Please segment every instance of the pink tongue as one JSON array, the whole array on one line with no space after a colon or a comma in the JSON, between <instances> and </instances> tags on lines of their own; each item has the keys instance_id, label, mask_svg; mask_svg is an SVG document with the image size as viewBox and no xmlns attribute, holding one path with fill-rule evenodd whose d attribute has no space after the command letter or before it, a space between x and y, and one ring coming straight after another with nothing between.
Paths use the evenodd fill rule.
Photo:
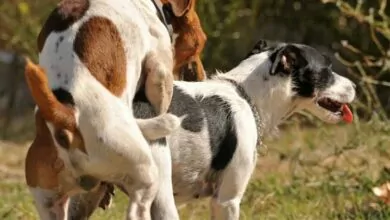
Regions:
<instances>
[{"instance_id":1,"label":"pink tongue","mask_svg":"<svg viewBox=\"0 0 390 220\"><path fill-rule=\"evenodd\" d=\"M343 120L347 123L351 123L353 120L353 115L350 109L347 104L343 104L342 108L343 116Z\"/></svg>"}]
</instances>

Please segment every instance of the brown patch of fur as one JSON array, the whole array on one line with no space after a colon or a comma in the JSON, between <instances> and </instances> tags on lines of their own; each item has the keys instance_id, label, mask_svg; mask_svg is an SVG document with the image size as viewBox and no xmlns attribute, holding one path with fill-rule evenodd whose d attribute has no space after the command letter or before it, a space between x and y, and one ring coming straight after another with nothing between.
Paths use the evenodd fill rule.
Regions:
<instances>
[{"instance_id":1,"label":"brown patch of fur","mask_svg":"<svg viewBox=\"0 0 390 220\"><path fill-rule=\"evenodd\" d=\"M46 189L55 189L58 185L58 174L63 168L63 162L58 158L54 143L49 130L47 126L45 121L39 111L35 116L36 132L36 136L28 151L26 159L25 168L25 172L27 184L31 187L40 187Z\"/></svg>"},{"instance_id":2,"label":"brown patch of fur","mask_svg":"<svg viewBox=\"0 0 390 220\"><path fill-rule=\"evenodd\" d=\"M114 95L119 96L123 93L126 85L126 60L124 46L120 34L114 24L109 19L101 17L95 17L91 18L81 26L76 36L73 47L75 52L94 77Z\"/></svg>"},{"instance_id":3,"label":"brown patch of fur","mask_svg":"<svg viewBox=\"0 0 390 220\"><path fill-rule=\"evenodd\" d=\"M62 0L57 6L51 13L45 23L40 32L37 40L37 44L39 52L41 52L47 38L51 32L58 32L66 30L70 26L82 17L88 9L90 5L88 0Z\"/></svg>"}]
</instances>

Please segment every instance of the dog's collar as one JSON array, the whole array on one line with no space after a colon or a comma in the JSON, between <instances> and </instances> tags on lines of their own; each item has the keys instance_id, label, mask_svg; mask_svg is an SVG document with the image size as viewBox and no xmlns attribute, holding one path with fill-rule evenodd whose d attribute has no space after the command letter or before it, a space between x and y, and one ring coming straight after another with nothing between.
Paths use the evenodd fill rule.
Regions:
<instances>
[{"instance_id":1,"label":"dog's collar","mask_svg":"<svg viewBox=\"0 0 390 220\"><path fill-rule=\"evenodd\" d=\"M174 15L173 13L171 4L168 3L164 4L160 1L160 2L162 5L162 12L156 2L160 0L152 0L153 3L157 11L157 15L161 21L167 29L171 40L172 42L173 36L173 30L171 25L172 23L172 18Z\"/></svg>"},{"instance_id":2,"label":"dog's collar","mask_svg":"<svg viewBox=\"0 0 390 220\"><path fill-rule=\"evenodd\" d=\"M256 127L258 136L257 137L257 147L259 147L262 145L262 141L264 130L264 126L261 122L260 115L255 105L252 101L249 96L245 90L240 84L235 81L231 79L224 78L223 80L224 80L232 84L236 89L239 95L244 99L245 99L250 106L254 117L255 119Z\"/></svg>"}]
</instances>

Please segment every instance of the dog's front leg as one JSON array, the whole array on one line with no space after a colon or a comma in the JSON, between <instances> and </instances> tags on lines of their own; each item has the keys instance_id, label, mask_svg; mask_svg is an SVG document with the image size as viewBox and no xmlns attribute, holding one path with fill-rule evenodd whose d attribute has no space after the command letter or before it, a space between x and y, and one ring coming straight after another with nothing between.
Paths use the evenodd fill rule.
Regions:
<instances>
[{"instance_id":1,"label":"dog's front leg","mask_svg":"<svg viewBox=\"0 0 390 220\"><path fill-rule=\"evenodd\" d=\"M41 220L54 220L52 219L61 220L67 220L67 215L68 201L69 203L68 197L61 196L57 191L53 190L44 189L38 188L30 188L30 192L32 193L34 200L39 216Z\"/></svg>"},{"instance_id":2,"label":"dog's front leg","mask_svg":"<svg viewBox=\"0 0 390 220\"><path fill-rule=\"evenodd\" d=\"M157 56L156 53L150 52L145 58L144 63L143 70L146 76L145 89L146 96L158 114L166 113L169 107L172 98L173 88L173 77L172 70L169 65L165 64L162 58Z\"/></svg>"}]
</instances>

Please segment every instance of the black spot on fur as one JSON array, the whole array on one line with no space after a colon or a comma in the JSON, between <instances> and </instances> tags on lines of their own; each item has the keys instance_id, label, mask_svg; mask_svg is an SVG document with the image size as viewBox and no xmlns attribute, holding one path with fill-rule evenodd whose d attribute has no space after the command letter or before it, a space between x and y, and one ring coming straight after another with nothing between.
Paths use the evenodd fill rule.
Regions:
<instances>
[{"instance_id":1,"label":"black spot on fur","mask_svg":"<svg viewBox=\"0 0 390 220\"><path fill-rule=\"evenodd\" d=\"M271 56L277 64L272 64L277 66L277 72L282 72L284 75L291 76L293 80L293 89L300 97L312 97L316 91L320 91L325 89L334 83L335 79L331 69L330 59L322 54L314 48L305 45L293 44L289 44L282 47ZM286 61L288 68L283 67L280 56L285 56L287 61Z\"/></svg>"},{"instance_id":2,"label":"black spot on fur","mask_svg":"<svg viewBox=\"0 0 390 220\"><path fill-rule=\"evenodd\" d=\"M313 71L313 70L309 68L305 68L300 71L293 74L293 81L295 86L293 89L299 95L303 97L312 97L314 94L316 90L322 90L333 84L335 80L334 76L330 70L324 69L321 71Z\"/></svg>"},{"instance_id":3,"label":"black spot on fur","mask_svg":"<svg viewBox=\"0 0 390 220\"><path fill-rule=\"evenodd\" d=\"M210 143L212 154L211 168L217 170L223 170L229 163L233 156L237 146L237 142L236 129L233 121L231 108L229 103L219 96L197 97L195 99L178 88L179 87L174 86L172 100L168 112L173 114L179 117L184 116L181 126L185 130L193 132L200 132L204 126L205 118L207 122L207 127L210 137ZM136 95L133 104L134 114L136 118L148 118L153 117L156 115L152 107L148 101L143 90L140 90Z\"/></svg>"},{"instance_id":4,"label":"black spot on fur","mask_svg":"<svg viewBox=\"0 0 390 220\"><path fill-rule=\"evenodd\" d=\"M312 97L316 91L321 91L333 84L335 80L331 68L331 61L329 57L321 53L317 50L309 46L300 44L277 42L279 41L270 41L261 39L257 42L252 50L248 53L247 57L264 52L269 51L270 55L269 59L271 63L271 68L270 75L275 75L285 77L292 77L293 83L293 89L297 94L298 96L305 97ZM264 76L264 81L267 81Z\"/></svg>"},{"instance_id":5,"label":"black spot on fur","mask_svg":"<svg viewBox=\"0 0 390 220\"><path fill-rule=\"evenodd\" d=\"M75 104L74 100L71 94L67 91L61 88L59 88L54 90L53 91L53 92L58 101L62 103L63 104L67 105L74 106Z\"/></svg>"},{"instance_id":6,"label":"black spot on fur","mask_svg":"<svg viewBox=\"0 0 390 220\"><path fill-rule=\"evenodd\" d=\"M55 46L55 52L58 53L58 50L60 45L64 39L64 36L60 36L57 40ZM62 59L61 56L60 59Z\"/></svg>"},{"instance_id":7,"label":"black spot on fur","mask_svg":"<svg viewBox=\"0 0 390 220\"><path fill-rule=\"evenodd\" d=\"M51 13L45 23L38 37L38 47L39 51L41 51L45 42L47 38L51 32L60 32L65 30L74 23L82 17L89 8L90 4L89 0L62 0L57 6ZM55 44L59 46L59 41ZM56 45L56 52L58 48Z\"/></svg>"},{"instance_id":8,"label":"black spot on fur","mask_svg":"<svg viewBox=\"0 0 390 220\"><path fill-rule=\"evenodd\" d=\"M216 95L208 97L199 98L207 120L208 129L210 140L210 144L213 156L211 164L211 168L218 171L224 169L230 162L233 156L237 146L237 138L235 124L232 117L232 113L231 108L229 103L222 98Z\"/></svg>"},{"instance_id":9,"label":"black spot on fur","mask_svg":"<svg viewBox=\"0 0 390 220\"><path fill-rule=\"evenodd\" d=\"M61 73L57 73L57 77L58 79L61 78Z\"/></svg>"},{"instance_id":10,"label":"black spot on fur","mask_svg":"<svg viewBox=\"0 0 390 220\"><path fill-rule=\"evenodd\" d=\"M181 127L184 129L193 132L200 132L204 124L203 119L204 117L199 103L193 98L185 93L175 86L174 85L173 91L173 95L171 103L176 103L169 106L168 112L180 117L182 116L186 117L182 120ZM135 96L133 103L133 108L135 117L144 119L154 117L157 115L149 102L146 97L143 89L140 90ZM157 141L162 144L166 144L165 137L164 140L161 139Z\"/></svg>"}]
</instances>

